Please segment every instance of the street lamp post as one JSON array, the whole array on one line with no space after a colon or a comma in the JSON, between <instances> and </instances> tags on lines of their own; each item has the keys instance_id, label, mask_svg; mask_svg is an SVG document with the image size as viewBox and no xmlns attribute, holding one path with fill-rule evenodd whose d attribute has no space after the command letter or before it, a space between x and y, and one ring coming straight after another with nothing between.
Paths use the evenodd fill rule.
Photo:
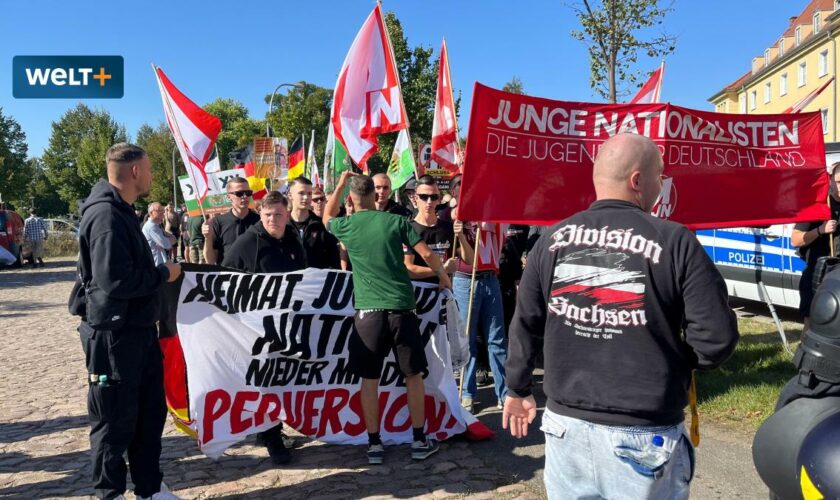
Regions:
<instances>
[{"instance_id":1,"label":"street lamp post","mask_svg":"<svg viewBox=\"0 0 840 500\"><path fill-rule=\"evenodd\" d=\"M268 113L266 121L267 122L266 127L267 127L266 132L267 137L270 137L270 131L269 118L272 111L273 105L273 101L276 94L281 88L286 87L302 87L301 83L293 83L295 84L287 83L281 83L276 87L272 93L269 104Z\"/></svg>"}]
</instances>

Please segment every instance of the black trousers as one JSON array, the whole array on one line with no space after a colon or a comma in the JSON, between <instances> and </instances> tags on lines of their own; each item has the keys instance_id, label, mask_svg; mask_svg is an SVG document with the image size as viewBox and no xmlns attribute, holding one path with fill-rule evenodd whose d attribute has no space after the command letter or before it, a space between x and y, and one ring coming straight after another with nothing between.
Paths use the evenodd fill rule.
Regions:
<instances>
[{"instance_id":1,"label":"black trousers","mask_svg":"<svg viewBox=\"0 0 840 500\"><path fill-rule=\"evenodd\" d=\"M83 322L79 329L81 342L85 353L89 381L88 410L91 427L90 438L92 458L92 475L97 497L104 499L114 498L126 492L126 465L123 454L127 451L136 496L150 496L159 491L163 475L160 469L161 439L167 411L163 386L163 359L155 327L129 328L117 331L95 330Z\"/></svg>"}]
</instances>

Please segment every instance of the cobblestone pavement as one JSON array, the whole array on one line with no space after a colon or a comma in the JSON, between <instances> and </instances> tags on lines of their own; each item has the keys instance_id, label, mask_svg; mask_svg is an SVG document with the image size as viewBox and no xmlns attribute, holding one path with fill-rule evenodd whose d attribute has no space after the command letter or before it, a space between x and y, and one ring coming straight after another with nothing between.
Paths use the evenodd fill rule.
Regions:
<instances>
[{"instance_id":1,"label":"cobblestone pavement","mask_svg":"<svg viewBox=\"0 0 840 500\"><path fill-rule=\"evenodd\" d=\"M542 498L543 437L535 425L527 438L516 441L501 432L494 440L477 443L455 440L442 443L440 452L425 462L411 463L407 446L388 448L385 466L368 466L362 447L325 445L299 436L300 447L293 450L294 461L286 467L273 467L264 449L251 438L230 449L218 462L201 455L193 441L168 423L163 438L162 466L167 484L178 495L187 498L304 498L311 500L339 498ZM0 270L0 452L0 498L87 498L91 494L84 358L75 328L78 322L65 309L74 274L74 263L67 259L49 262L45 269ZM721 444L724 455L714 446L705 459L698 449L699 465L693 498L732 498L732 491L715 480L715 463L735 477L748 478L755 489L757 478L750 465L749 444L743 440ZM491 387L482 389L485 405L479 418L499 432L500 412L491 404ZM741 488L736 496L743 498L763 498Z\"/></svg>"}]
</instances>

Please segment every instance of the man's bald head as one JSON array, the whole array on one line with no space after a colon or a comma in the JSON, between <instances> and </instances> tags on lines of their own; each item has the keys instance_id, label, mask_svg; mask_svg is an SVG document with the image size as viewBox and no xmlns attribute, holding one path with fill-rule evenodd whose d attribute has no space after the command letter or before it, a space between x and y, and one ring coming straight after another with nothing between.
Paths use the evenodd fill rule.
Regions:
<instances>
[{"instance_id":1,"label":"man's bald head","mask_svg":"<svg viewBox=\"0 0 840 500\"><path fill-rule=\"evenodd\" d=\"M375 202L377 206L377 209L382 210L387 204L392 190L390 178L385 173L379 173L372 177L376 195Z\"/></svg>"},{"instance_id":2,"label":"man's bald head","mask_svg":"<svg viewBox=\"0 0 840 500\"><path fill-rule=\"evenodd\" d=\"M625 133L614 136L602 144L594 163L593 172L593 182L596 192L597 199L619 199L634 203L649 212L660 193L663 164L660 152L655 143L646 137L634 134Z\"/></svg>"}]
</instances>

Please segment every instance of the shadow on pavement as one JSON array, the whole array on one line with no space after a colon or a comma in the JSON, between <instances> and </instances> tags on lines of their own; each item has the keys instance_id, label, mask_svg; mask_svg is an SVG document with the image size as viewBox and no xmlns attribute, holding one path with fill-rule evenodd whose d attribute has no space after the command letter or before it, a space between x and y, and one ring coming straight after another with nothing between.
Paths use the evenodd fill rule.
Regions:
<instances>
[{"instance_id":1,"label":"shadow on pavement","mask_svg":"<svg viewBox=\"0 0 840 500\"><path fill-rule=\"evenodd\" d=\"M40 268L31 268L26 266L19 268L5 268L0 271L0 287L9 287L40 286L48 283L61 282L65 282L72 283L75 278L75 272L76 260L65 259L46 262L46 267Z\"/></svg>"},{"instance_id":2,"label":"shadow on pavement","mask_svg":"<svg viewBox=\"0 0 840 500\"><path fill-rule=\"evenodd\" d=\"M0 423L0 443L9 443L29 440L31 438L63 431L88 425L88 419L87 415L78 415L80 416L62 417L48 420L26 421ZM0 461L0 471L2 471L6 456L4 454L3 461Z\"/></svg>"}]
</instances>

